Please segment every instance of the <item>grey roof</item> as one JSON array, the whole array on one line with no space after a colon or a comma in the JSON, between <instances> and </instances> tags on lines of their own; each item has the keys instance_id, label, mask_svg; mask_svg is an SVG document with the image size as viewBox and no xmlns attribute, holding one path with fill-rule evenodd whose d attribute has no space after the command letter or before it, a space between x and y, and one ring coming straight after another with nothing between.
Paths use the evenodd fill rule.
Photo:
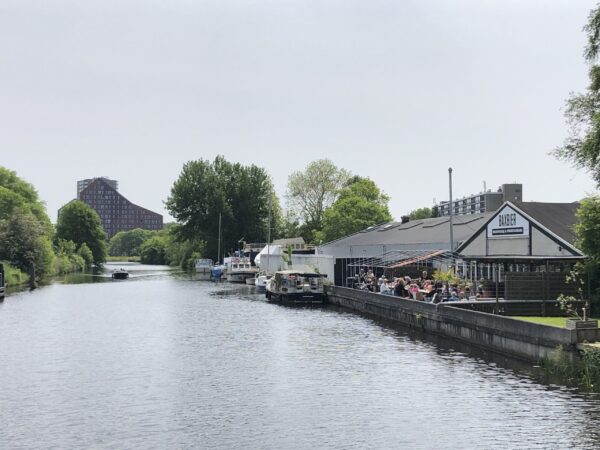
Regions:
<instances>
[{"instance_id":1,"label":"grey roof","mask_svg":"<svg viewBox=\"0 0 600 450\"><path fill-rule=\"evenodd\" d=\"M519 202L515 202L514 205L552 232L572 245L574 245L576 238L573 226L577 223L576 212L580 205L580 202L564 203Z\"/></svg>"},{"instance_id":2,"label":"grey roof","mask_svg":"<svg viewBox=\"0 0 600 450\"><path fill-rule=\"evenodd\" d=\"M361 245L365 246L372 245L395 245L440 243L449 248L449 216L435 218L416 220L405 223L397 222L391 222L371 227L356 233L322 245L321 247L344 247ZM495 212L490 212L481 214L453 216L453 234L455 242L461 242L468 238L484 224Z\"/></svg>"}]
</instances>

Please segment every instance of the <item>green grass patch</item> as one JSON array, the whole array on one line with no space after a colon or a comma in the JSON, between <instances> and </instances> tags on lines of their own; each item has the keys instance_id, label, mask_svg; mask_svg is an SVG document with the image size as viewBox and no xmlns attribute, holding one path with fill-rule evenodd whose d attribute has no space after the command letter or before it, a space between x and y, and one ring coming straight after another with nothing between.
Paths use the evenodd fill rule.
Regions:
<instances>
[{"instance_id":1,"label":"green grass patch","mask_svg":"<svg viewBox=\"0 0 600 450\"><path fill-rule=\"evenodd\" d=\"M564 328L566 327L566 321L569 317L540 317L518 316L512 316L512 318L525 321L541 324ZM597 319L595 318L589 318L592 319Z\"/></svg>"},{"instance_id":2,"label":"green grass patch","mask_svg":"<svg viewBox=\"0 0 600 450\"><path fill-rule=\"evenodd\" d=\"M140 256L107 256L106 260L108 261L106 262L140 262Z\"/></svg>"}]
</instances>

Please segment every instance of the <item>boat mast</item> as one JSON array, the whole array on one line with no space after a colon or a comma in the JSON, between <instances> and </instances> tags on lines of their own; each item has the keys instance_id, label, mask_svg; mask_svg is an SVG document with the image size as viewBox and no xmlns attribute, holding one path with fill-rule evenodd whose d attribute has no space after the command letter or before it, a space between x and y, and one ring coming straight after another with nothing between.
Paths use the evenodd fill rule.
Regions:
<instances>
[{"instance_id":1,"label":"boat mast","mask_svg":"<svg viewBox=\"0 0 600 450\"><path fill-rule=\"evenodd\" d=\"M218 256L217 261L221 263L222 265L222 262L220 258L221 255L220 254L221 248L220 250L221 242L221 213L219 213L219 221L218 240Z\"/></svg>"},{"instance_id":2,"label":"boat mast","mask_svg":"<svg viewBox=\"0 0 600 450\"><path fill-rule=\"evenodd\" d=\"M269 189L269 203L268 214L267 235L267 261L270 261L270 250L271 230L271 218L272 200L272 196L271 189Z\"/></svg>"}]
</instances>

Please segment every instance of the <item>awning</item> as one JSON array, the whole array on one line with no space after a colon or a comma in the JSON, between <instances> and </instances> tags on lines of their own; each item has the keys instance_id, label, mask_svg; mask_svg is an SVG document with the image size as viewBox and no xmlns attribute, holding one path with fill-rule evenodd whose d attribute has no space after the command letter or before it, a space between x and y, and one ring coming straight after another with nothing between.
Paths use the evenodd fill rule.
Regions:
<instances>
[{"instance_id":1,"label":"awning","mask_svg":"<svg viewBox=\"0 0 600 450\"><path fill-rule=\"evenodd\" d=\"M380 256L376 257L362 259L347 265L350 267L375 267L379 268L390 269L426 262L435 262L443 264L450 264L456 259L456 255L453 259L451 251L443 249L436 250L393 250L386 252Z\"/></svg>"}]
</instances>

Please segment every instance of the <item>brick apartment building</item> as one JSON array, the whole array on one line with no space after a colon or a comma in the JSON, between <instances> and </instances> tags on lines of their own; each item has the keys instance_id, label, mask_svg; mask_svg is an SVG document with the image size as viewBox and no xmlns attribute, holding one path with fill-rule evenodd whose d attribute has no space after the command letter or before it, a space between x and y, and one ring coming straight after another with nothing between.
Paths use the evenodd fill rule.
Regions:
<instances>
[{"instance_id":1,"label":"brick apartment building","mask_svg":"<svg viewBox=\"0 0 600 450\"><path fill-rule=\"evenodd\" d=\"M132 203L117 191L118 185L117 181L102 177L84 180L77 181L78 199L89 205L99 214L103 227L109 238L121 231L125 231L137 228L152 230L159 230L163 228L163 217L159 214L146 209Z\"/></svg>"}]
</instances>

